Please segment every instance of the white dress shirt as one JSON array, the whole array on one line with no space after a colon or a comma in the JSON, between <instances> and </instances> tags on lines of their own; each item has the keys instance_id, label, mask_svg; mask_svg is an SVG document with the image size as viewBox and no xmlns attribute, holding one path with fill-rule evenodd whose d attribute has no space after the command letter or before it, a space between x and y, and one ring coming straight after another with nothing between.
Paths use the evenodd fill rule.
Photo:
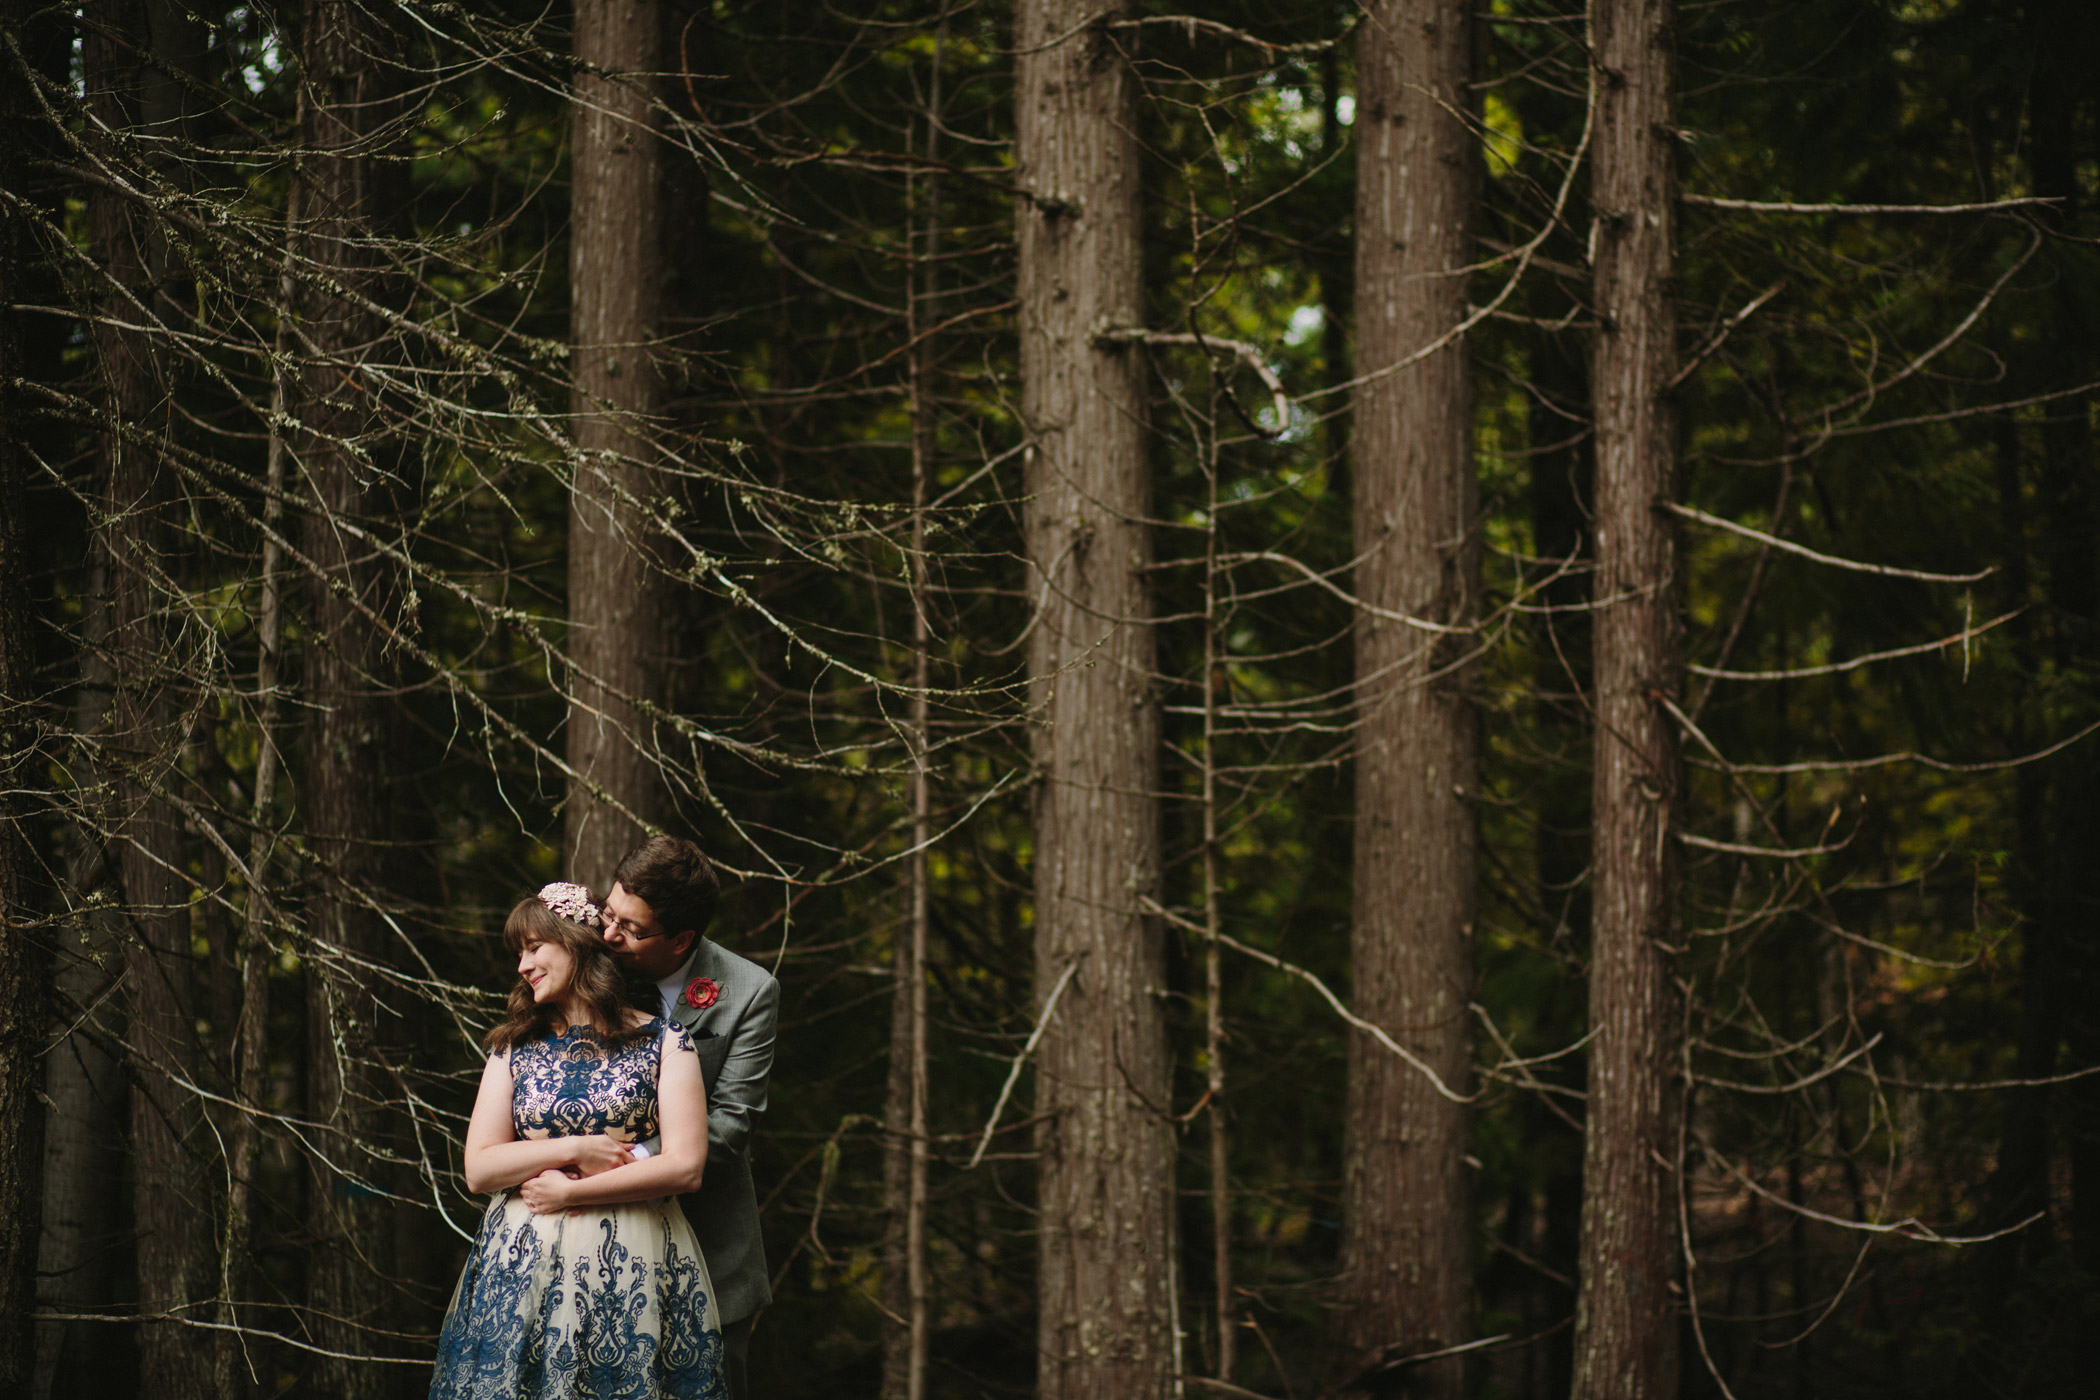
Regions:
<instances>
[{"instance_id":1,"label":"white dress shirt","mask_svg":"<svg viewBox=\"0 0 2100 1400\"><path fill-rule=\"evenodd\" d=\"M660 1014L667 1021L671 1020L673 1011L690 980L694 963L698 955L700 940L696 937L693 947L688 957L679 969L656 983L660 996Z\"/></svg>"}]
</instances>

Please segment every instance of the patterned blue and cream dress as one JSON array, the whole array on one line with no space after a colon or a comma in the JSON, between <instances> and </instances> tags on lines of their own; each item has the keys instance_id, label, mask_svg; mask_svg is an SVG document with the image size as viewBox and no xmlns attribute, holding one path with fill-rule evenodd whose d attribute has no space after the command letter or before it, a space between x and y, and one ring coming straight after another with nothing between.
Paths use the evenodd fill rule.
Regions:
<instances>
[{"instance_id":1,"label":"patterned blue and cream dress","mask_svg":"<svg viewBox=\"0 0 2100 1400\"><path fill-rule=\"evenodd\" d=\"M726 1396L720 1335L707 1268L683 1212L672 1198L534 1215L514 1188L496 1194L486 1213L440 1335L431 1400L721 1400ZM659 1054L668 1035L679 1050L691 1050L683 1029L652 1017L648 1034L610 1051L587 1026L512 1047L513 1130L519 1140L603 1133L630 1143L657 1135Z\"/></svg>"}]
</instances>

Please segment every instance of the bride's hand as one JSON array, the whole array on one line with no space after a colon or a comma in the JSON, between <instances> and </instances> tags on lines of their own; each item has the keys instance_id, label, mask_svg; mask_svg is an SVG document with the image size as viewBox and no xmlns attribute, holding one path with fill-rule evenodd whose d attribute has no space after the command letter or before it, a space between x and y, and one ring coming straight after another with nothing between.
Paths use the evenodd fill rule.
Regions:
<instances>
[{"instance_id":1,"label":"bride's hand","mask_svg":"<svg viewBox=\"0 0 2100 1400\"><path fill-rule=\"evenodd\" d=\"M520 1195L532 1213L538 1215L558 1213L566 1208L568 1196L573 1180L562 1169L550 1168L523 1182L519 1188Z\"/></svg>"},{"instance_id":2,"label":"bride's hand","mask_svg":"<svg viewBox=\"0 0 2100 1400\"><path fill-rule=\"evenodd\" d=\"M626 1165L634 1160L627 1144L609 1136L600 1134L577 1137L575 1165L579 1175L586 1177Z\"/></svg>"}]
</instances>

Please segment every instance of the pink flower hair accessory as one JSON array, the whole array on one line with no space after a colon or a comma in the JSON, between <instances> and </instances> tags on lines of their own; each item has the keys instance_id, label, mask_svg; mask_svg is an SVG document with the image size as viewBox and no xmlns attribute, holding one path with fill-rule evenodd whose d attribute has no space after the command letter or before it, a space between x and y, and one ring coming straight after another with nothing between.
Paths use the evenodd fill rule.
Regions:
<instances>
[{"instance_id":1,"label":"pink flower hair accessory","mask_svg":"<svg viewBox=\"0 0 2100 1400\"><path fill-rule=\"evenodd\" d=\"M571 882L552 882L538 890L537 898L553 912L565 919L589 927L597 927L600 922L600 911L585 887Z\"/></svg>"}]
</instances>

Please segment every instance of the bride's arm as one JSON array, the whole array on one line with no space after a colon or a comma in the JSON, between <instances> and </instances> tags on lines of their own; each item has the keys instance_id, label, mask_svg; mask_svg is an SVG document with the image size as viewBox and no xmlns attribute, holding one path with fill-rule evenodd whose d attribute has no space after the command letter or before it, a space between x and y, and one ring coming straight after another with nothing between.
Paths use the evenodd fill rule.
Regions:
<instances>
[{"instance_id":1,"label":"bride's arm","mask_svg":"<svg viewBox=\"0 0 2100 1400\"><path fill-rule=\"evenodd\" d=\"M697 1056L678 1035L666 1034L661 1040L658 1091L662 1149L654 1156L580 1179L569 1178L559 1172L543 1173L524 1183L520 1194L531 1210L541 1214L580 1207L648 1200L696 1191L701 1184L707 1151L707 1116L705 1087Z\"/></svg>"},{"instance_id":2,"label":"bride's arm","mask_svg":"<svg viewBox=\"0 0 2100 1400\"><path fill-rule=\"evenodd\" d=\"M603 1171L631 1160L624 1145L604 1135L516 1139L512 1123L513 1081L506 1053L488 1058L466 1136L463 1169L469 1191L484 1195L518 1185L548 1171L573 1166L585 1171Z\"/></svg>"}]
</instances>

